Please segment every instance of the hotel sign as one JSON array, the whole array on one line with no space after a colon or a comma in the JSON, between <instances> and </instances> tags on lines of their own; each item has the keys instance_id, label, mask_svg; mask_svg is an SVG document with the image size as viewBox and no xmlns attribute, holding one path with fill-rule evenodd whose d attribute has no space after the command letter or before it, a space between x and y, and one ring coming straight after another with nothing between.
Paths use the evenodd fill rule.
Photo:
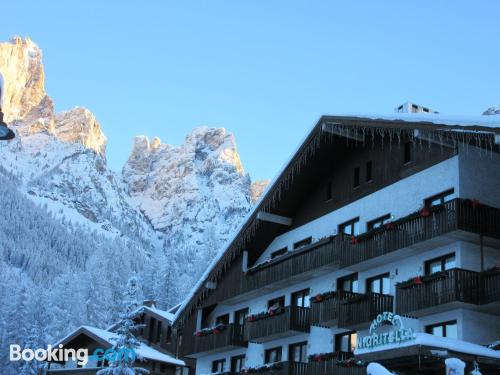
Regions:
<instances>
[{"instance_id":1,"label":"hotel sign","mask_svg":"<svg viewBox=\"0 0 500 375\"><path fill-rule=\"evenodd\" d=\"M401 317L398 315L391 312L383 312L376 317L371 323L369 331L369 335L362 337L358 336L357 349L368 349L384 345L403 342L413 340L415 337L415 331L411 328L405 328ZM384 332L376 332L384 324L389 324L393 326L391 330Z\"/></svg>"}]
</instances>

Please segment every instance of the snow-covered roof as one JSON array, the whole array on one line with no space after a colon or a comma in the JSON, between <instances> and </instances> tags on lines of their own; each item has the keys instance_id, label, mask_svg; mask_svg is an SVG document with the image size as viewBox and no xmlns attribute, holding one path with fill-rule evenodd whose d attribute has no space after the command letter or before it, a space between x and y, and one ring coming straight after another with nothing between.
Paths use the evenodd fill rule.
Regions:
<instances>
[{"instance_id":1,"label":"snow-covered roof","mask_svg":"<svg viewBox=\"0 0 500 375\"><path fill-rule=\"evenodd\" d=\"M81 334L86 334L95 337L111 347L116 339L116 334L112 332L94 327L90 326L82 326L71 332L71 333L54 345L64 344ZM185 366L185 362L167 354L161 352L142 343L140 343L140 347L136 349L136 352L139 357L169 364L180 366Z\"/></svg>"},{"instance_id":2,"label":"snow-covered roof","mask_svg":"<svg viewBox=\"0 0 500 375\"><path fill-rule=\"evenodd\" d=\"M134 317L140 314L145 312L149 312L152 315L163 319L168 322L171 326L174 321L176 317L176 315L170 312L164 310L158 309L155 307L151 307L143 305L139 307L131 313ZM116 322L107 328L107 330L111 331L118 326L119 326L120 322Z\"/></svg>"},{"instance_id":3,"label":"snow-covered roof","mask_svg":"<svg viewBox=\"0 0 500 375\"><path fill-rule=\"evenodd\" d=\"M377 114L362 113L354 114L345 113L347 114L337 114L325 116L326 119L331 118L355 118L371 120L394 121L401 121L411 123L426 123L436 125L442 125L450 127L480 127L500 130L500 116L495 115L487 116L464 116L437 114L433 114L415 113L417 114L407 113Z\"/></svg>"},{"instance_id":4,"label":"snow-covered roof","mask_svg":"<svg viewBox=\"0 0 500 375\"><path fill-rule=\"evenodd\" d=\"M369 349L355 349L354 354L359 355L388 350L419 345L433 347L450 350L455 352L490 358L500 359L500 351L497 351L484 346L460 340L443 337L439 337L425 333L416 333L414 340L405 341L398 343L383 345Z\"/></svg>"},{"instance_id":5,"label":"snow-covered roof","mask_svg":"<svg viewBox=\"0 0 500 375\"><path fill-rule=\"evenodd\" d=\"M383 114L345 114L334 114L321 117L305 135L303 139L293 151L287 161L276 175L267 186L260 198L253 207L242 220L233 237L227 244L222 251L219 251L200 278L180 305L175 315L175 321L179 318L184 310L200 288L207 282L210 274L238 237L256 214L261 208L262 204L266 199L301 149L314 132L326 121L336 120L340 121L344 120L355 119L377 121L400 121L417 124L429 124L453 127L473 128L478 127L485 128L482 130L494 129L494 133L500 133L500 116L454 116L438 114L405 113Z\"/></svg>"}]
</instances>

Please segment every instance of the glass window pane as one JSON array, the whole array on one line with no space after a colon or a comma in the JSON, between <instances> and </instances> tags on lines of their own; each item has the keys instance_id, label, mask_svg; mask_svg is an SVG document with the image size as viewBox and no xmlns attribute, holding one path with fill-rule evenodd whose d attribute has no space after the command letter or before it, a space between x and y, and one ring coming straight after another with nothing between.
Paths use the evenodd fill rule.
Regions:
<instances>
[{"instance_id":1,"label":"glass window pane","mask_svg":"<svg viewBox=\"0 0 500 375\"><path fill-rule=\"evenodd\" d=\"M448 270L456 267L456 264L455 257L453 254L453 256L446 258L445 263L445 270Z\"/></svg>"},{"instance_id":2,"label":"glass window pane","mask_svg":"<svg viewBox=\"0 0 500 375\"><path fill-rule=\"evenodd\" d=\"M384 277L382 280L383 285L382 289L382 293L385 294L390 294L390 281L389 277Z\"/></svg>"},{"instance_id":3,"label":"glass window pane","mask_svg":"<svg viewBox=\"0 0 500 375\"><path fill-rule=\"evenodd\" d=\"M446 337L456 339L458 339L458 335L457 324L455 323L451 324L446 325Z\"/></svg>"},{"instance_id":4,"label":"glass window pane","mask_svg":"<svg viewBox=\"0 0 500 375\"><path fill-rule=\"evenodd\" d=\"M432 328L432 334L439 337L443 337L444 336L443 331L443 327L441 326L436 326Z\"/></svg>"},{"instance_id":5,"label":"glass window pane","mask_svg":"<svg viewBox=\"0 0 500 375\"><path fill-rule=\"evenodd\" d=\"M356 347L357 341L357 333L352 333L350 336L350 352L353 352Z\"/></svg>"},{"instance_id":6,"label":"glass window pane","mask_svg":"<svg viewBox=\"0 0 500 375\"><path fill-rule=\"evenodd\" d=\"M340 350L343 352L348 352L349 350L349 344L350 346L349 339L349 335L345 335L343 336L342 336L340 344Z\"/></svg>"},{"instance_id":7,"label":"glass window pane","mask_svg":"<svg viewBox=\"0 0 500 375\"><path fill-rule=\"evenodd\" d=\"M432 262L429 266L429 269L431 274L434 273L443 271L442 270L442 265L441 261L434 261L436 262Z\"/></svg>"},{"instance_id":8,"label":"glass window pane","mask_svg":"<svg viewBox=\"0 0 500 375\"><path fill-rule=\"evenodd\" d=\"M358 280L353 280L352 283L352 289L351 291L355 293L358 293Z\"/></svg>"}]
</instances>

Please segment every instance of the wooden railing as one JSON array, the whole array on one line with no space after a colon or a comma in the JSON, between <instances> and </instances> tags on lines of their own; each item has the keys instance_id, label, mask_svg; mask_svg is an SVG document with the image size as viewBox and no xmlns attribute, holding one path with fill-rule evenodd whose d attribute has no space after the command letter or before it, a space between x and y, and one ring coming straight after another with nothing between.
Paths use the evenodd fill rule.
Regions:
<instances>
[{"instance_id":1,"label":"wooden railing","mask_svg":"<svg viewBox=\"0 0 500 375\"><path fill-rule=\"evenodd\" d=\"M456 268L446 271L416 279L416 280L396 285L396 310L399 314L403 314L415 312L419 310L454 302L461 302L479 305L499 301L500 299L500 269L488 271L482 273Z\"/></svg>"},{"instance_id":2,"label":"wooden railing","mask_svg":"<svg viewBox=\"0 0 500 375\"><path fill-rule=\"evenodd\" d=\"M251 268L243 274L241 270L242 264L239 258L225 275L225 287L215 289L208 297L207 303L212 304L280 282L287 280L294 276L327 268L343 268L384 255L457 230L466 231L500 239L500 209L487 206L467 200L457 198L438 206L431 208L429 214L425 215L420 212L413 213L384 226L358 236L354 240L340 235L327 237L310 245Z\"/></svg>"},{"instance_id":3,"label":"wooden railing","mask_svg":"<svg viewBox=\"0 0 500 375\"><path fill-rule=\"evenodd\" d=\"M310 332L310 308L292 306L284 307L284 312L272 316L268 316L254 321L247 321L245 324L245 340L250 341L258 341L263 338L279 335L291 331L306 332Z\"/></svg>"},{"instance_id":4,"label":"wooden railing","mask_svg":"<svg viewBox=\"0 0 500 375\"><path fill-rule=\"evenodd\" d=\"M338 322L338 326L348 328L361 324L370 322L379 314L385 311L393 311L393 296L375 293L362 294L354 293L351 297L344 299L340 305Z\"/></svg>"},{"instance_id":5,"label":"wooden railing","mask_svg":"<svg viewBox=\"0 0 500 375\"><path fill-rule=\"evenodd\" d=\"M332 326L337 320L339 316L340 310L340 305L344 300L349 298L355 295L355 293L340 291L332 292L330 296L324 299L319 301L315 301L313 297L311 304L311 325L317 325Z\"/></svg>"},{"instance_id":6,"label":"wooden railing","mask_svg":"<svg viewBox=\"0 0 500 375\"><path fill-rule=\"evenodd\" d=\"M485 271L482 275L482 285L483 289L482 296L482 303L485 304L496 302L500 302L500 268L496 268L488 271Z\"/></svg>"},{"instance_id":7,"label":"wooden railing","mask_svg":"<svg viewBox=\"0 0 500 375\"><path fill-rule=\"evenodd\" d=\"M480 304L481 294L480 275L476 272L456 268L450 270L427 276L416 283L407 284L398 284L396 287L396 311L400 314L404 314L414 312L418 310L453 302L460 302L476 304Z\"/></svg>"},{"instance_id":8,"label":"wooden railing","mask_svg":"<svg viewBox=\"0 0 500 375\"><path fill-rule=\"evenodd\" d=\"M308 364L307 375L366 375L366 368L357 366L347 367L342 367L337 364L337 358L332 358L327 360L321 361L310 361Z\"/></svg>"},{"instance_id":9,"label":"wooden railing","mask_svg":"<svg viewBox=\"0 0 500 375\"><path fill-rule=\"evenodd\" d=\"M230 347L245 347L247 344L244 338L244 325L230 324L218 334L212 334L196 337L194 339L194 348L191 353L186 354L193 354L213 351Z\"/></svg>"},{"instance_id":10,"label":"wooden railing","mask_svg":"<svg viewBox=\"0 0 500 375\"><path fill-rule=\"evenodd\" d=\"M258 374L267 375L308 375L307 368L308 363L294 362L289 362L286 361L275 364L274 368L270 369L259 369ZM246 372L240 372L236 373L226 373L229 375L239 375L246 374Z\"/></svg>"}]
</instances>

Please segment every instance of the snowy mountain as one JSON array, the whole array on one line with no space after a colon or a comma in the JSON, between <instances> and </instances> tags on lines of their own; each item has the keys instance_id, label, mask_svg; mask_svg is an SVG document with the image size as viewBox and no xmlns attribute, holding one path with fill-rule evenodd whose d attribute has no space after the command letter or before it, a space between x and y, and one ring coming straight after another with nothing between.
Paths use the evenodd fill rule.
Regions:
<instances>
[{"instance_id":1,"label":"snowy mountain","mask_svg":"<svg viewBox=\"0 0 500 375\"><path fill-rule=\"evenodd\" d=\"M55 306L41 323L42 338L49 340L62 335L76 324L85 323L103 327L116 318L115 304L127 277L134 271L142 278L144 297L158 299L164 307L179 302L229 237L266 186L265 181L253 185L240 160L233 135L224 129L204 127L193 130L179 147L163 144L157 138L151 141L143 136L136 137L130 156L121 173L110 170L106 162L106 138L97 119L89 110L79 107L56 114L53 103L45 91L42 52L32 40L17 38L0 45L0 69L5 81L3 109L5 120L18 136L13 141L0 143L0 184L4 187L0 205L9 205L10 209L3 212L0 234L0 266L7 277L0 279L0 296L8 297L18 290L11 287L9 279L20 280L27 290L43 280L47 301ZM0 321L0 338L20 332L16 340L23 341L23 333L7 321ZM37 291L26 292L35 316L39 313ZM44 242L38 247L37 238Z\"/></svg>"},{"instance_id":2,"label":"snowy mountain","mask_svg":"<svg viewBox=\"0 0 500 375\"><path fill-rule=\"evenodd\" d=\"M485 111L481 114L484 115L500 115L500 106L491 106L493 107L490 107Z\"/></svg>"}]
</instances>

